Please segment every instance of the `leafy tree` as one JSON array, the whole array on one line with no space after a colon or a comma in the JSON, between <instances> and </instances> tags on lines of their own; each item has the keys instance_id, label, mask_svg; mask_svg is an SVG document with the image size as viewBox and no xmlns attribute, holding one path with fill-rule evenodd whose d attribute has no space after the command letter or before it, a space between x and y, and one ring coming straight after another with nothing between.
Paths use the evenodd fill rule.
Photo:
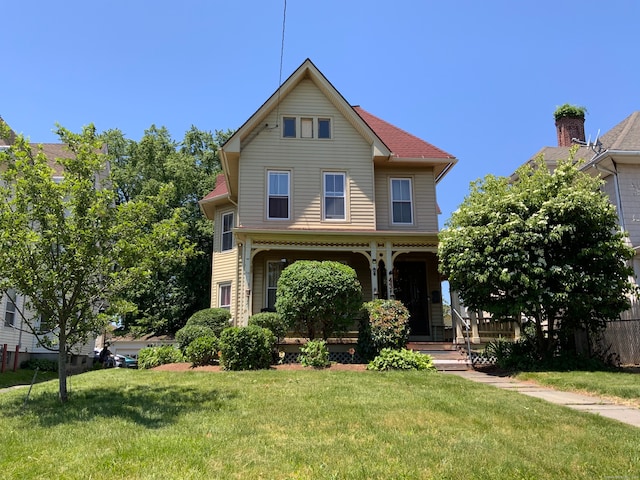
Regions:
<instances>
[{"instance_id":1,"label":"leafy tree","mask_svg":"<svg viewBox=\"0 0 640 480\"><path fill-rule=\"evenodd\" d=\"M111 130L104 133L103 137L108 147L108 152L118 204L155 196L162 190L170 192L164 211L160 213L163 218L170 218L178 212L182 221L188 226L184 237L195 245L194 255L190 256L185 266L164 265L156 270L151 276L130 290L127 298L138 307L123 318L125 329L148 333L174 333L183 326L191 314L209 306L212 239L211 225L200 212L198 201L214 188L216 177L220 170L217 148L232 133L217 131L215 135L192 127L180 143L173 140L166 128L152 125L139 142L127 139L120 130Z\"/></svg>"},{"instance_id":2,"label":"leafy tree","mask_svg":"<svg viewBox=\"0 0 640 480\"><path fill-rule=\"evenodd\" d=\"M573 161L574 151L568 160L560 163L553 173L548 170L542 159L517 171L518 180L512 185L507 178L488 176L471 184L471 192L450 219L440 235L439 253L441 272L448 277L451 288L458 291L467 307L492 313L498 318L520 318L521 313L535 323L536 348L541 358L552 356L563 339L568 340L577 329L584 329L591 334L601 329L607 320L616 318L629 304L628 296L637 292L629 278L634 274L628 263L634 252L625 242L625 234L619 231L616 211L599 188L602 182L579 170L579 164Z\"/></svg>"},{"instance_id":3,"label":"leafy tree","mask_svg":"<svg viewBox=\"0 0 640 480\"><path fill-rule=\"evenodd\" d=\"M319 335L326 340L335 332L344 332L352 325L362 306L362 290L355 271L350 267L335 261L310 261L304 260L295 262L283 270L278 283L276 295L276 310L289 325L307 334L308 338L315 339Z\"/></svg>"},{"instance_id":4,"label":"leafy tree","mask_svg":"<svg viewBox=\"0 0 640 480\"><path fill-rule=\"evenodd\" d=\"M177 267L185 262L191 249L184 241L184 225L177 213L157 222L157 211L162 209L166 191L162 188L156 197L119 206L115 204L100 140L91 124L78 135L58 126L57 133L68 150L67 158L54 159L64 178L54 178L54 171L41 149L33 150L22 136L17 136L11 146L0 154L0 293L12 289L25 297L25 306L17 311L27 329L36 335L42 346L58 352L59 396L62 402L68 401L66 361L68 354L105 328L107 315L131 310L131 303L122 300L122 294L141 282L145 282L159 265L168 264ZM2 124L2 135L8 139L9 128Z\"/></svg>"}]
</instances>

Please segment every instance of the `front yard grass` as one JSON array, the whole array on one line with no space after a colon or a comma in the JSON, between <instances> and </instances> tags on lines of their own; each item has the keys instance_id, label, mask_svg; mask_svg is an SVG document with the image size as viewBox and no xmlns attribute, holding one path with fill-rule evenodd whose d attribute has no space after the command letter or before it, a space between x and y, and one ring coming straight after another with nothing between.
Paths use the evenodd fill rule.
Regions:
<instances>
[{"instance_id":1,"label":"front yard grass","mask_svg":"<svg viewBox=\"0 0 640 480\"><path fill-rule=\"evenodd\" d=\"M418 372L360 372L327 370L235 372L168 372L113 369L94 371L70 377L70 403L63 406L57 402L56 381L35 385L26 410L22 411L25 389L0 393L0 468L3 478L128 479L200 478L263 479L458 479L480 478L503 479L583 479L636 476L640 470L639 429L598 416L579 412L515 393L477 384L452 375Z\"/></svg>"},{"instance_id":2,"label":"front yard grass","mask_svg":"<svg viewBox=\"0 0 640 480\"><path fill-rule=\"evenodd\" d=\"M515 377L520 380L529 380L561 390L587 393L617 398L640 407L640 373L595 371L573 371L569 372L522 372Z\"/></svg>"},{"instance_id":3,"label":"front yard grass","mask_svg":"<svg viewBox=\"0 0 640 480\"><path fill-rule=\"evenodd\" d=\"M26 369L19 369L15 371L8 370L3 373L0 373L0 388L6 388L18 385L30 385L34 376L34 370ZM48 372L38 371L36 378L37 383L57 378L57 372Z\"/></svg>"}]
</instances>

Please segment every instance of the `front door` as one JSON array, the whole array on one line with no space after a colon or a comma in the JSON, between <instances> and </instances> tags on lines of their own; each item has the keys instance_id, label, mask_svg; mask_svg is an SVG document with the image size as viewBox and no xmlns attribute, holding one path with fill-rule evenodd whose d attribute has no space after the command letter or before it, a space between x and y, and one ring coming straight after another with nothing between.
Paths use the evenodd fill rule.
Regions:
<instances>
[{"instance_id":1,"label":"front door","mask_svg":"<svg viewBox=\"0 0 640 480\"><path fill-rule=\"evenodd\" d=\"M426 272L426 264L423 262L407 262L396 262L394 265L394 288L395 298L401 301L409 311L410 315L410 334L413 336L430 336L428 309L428 302Z\"/></svg>"}]
</instances>

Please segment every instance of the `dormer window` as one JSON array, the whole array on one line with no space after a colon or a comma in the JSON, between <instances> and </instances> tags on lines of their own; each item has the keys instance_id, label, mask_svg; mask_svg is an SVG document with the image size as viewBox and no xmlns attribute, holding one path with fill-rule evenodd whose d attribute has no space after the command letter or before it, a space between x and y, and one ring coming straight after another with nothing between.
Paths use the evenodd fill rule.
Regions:
<instances>
[{"instance_id":1,"label":"dormer window","mask_svg":"<svg viewBox=\"0 0 640 480\"><path fill-rule=\"evenodd\" d=\"M327 139L332 139L331 119L326 117L300 116L302 117L285 116L282 120L282 138Z\"/></svg>"}]
</instances>

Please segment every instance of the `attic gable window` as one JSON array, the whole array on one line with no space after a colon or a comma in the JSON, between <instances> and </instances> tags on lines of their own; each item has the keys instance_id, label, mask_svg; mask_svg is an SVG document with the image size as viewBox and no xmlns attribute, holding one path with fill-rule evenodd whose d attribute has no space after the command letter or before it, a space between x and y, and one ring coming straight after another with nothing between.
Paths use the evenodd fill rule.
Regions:
<instances>
[{"instance_id":1,"label":"attic gable window","mask_svg":"<svg viewBox=\"0 0 640 480\"><path fill-rule=\"evenodd\" d=\"M296 117L283 117L283 137L288 138L296 138Z\"/></svg>"},{"instance_id":2,"label":"attic gable window","mask_svg":"<svg viewBox=\"0 0 640 480\"><path fill-rule=\"evenodd\" d=\"M300 117L286 116L282 118L283 129L282 134L283 138L328 139L332 139L331 118L323 117L304 116Z\"/></svg>"}]
</instances>

